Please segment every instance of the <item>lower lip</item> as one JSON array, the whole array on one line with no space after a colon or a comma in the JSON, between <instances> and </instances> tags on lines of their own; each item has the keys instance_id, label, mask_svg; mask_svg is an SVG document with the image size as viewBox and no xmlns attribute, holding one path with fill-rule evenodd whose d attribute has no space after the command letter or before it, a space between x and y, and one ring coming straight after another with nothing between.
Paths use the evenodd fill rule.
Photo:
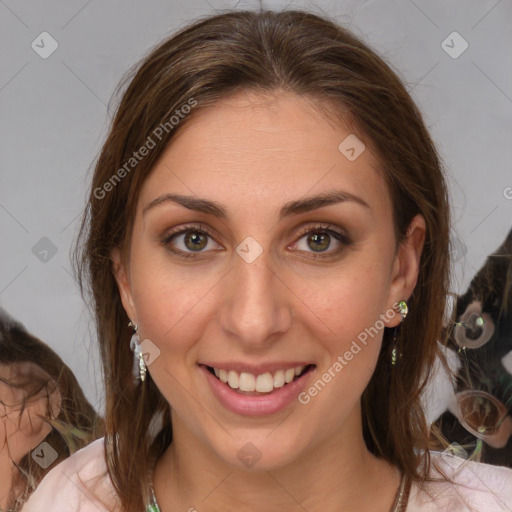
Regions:
<instances>
[{"instance_id":1,"label":"lower lip","mask_svg":"<svg viewBox=\"0 0 512 512\"><path fill-rule=\"evenodd\" d=\"M294 401L305 387L308 378L313 371L315 367L312 367L300 377L268 394L259 396L249 396L240 394L218 379L208 370L206 366L200 364L200 368L203 372L214 394L221 404L227 409L238 414L249 416L260 416L274 414L282 410Z\"/></svg>"}]
</instances>

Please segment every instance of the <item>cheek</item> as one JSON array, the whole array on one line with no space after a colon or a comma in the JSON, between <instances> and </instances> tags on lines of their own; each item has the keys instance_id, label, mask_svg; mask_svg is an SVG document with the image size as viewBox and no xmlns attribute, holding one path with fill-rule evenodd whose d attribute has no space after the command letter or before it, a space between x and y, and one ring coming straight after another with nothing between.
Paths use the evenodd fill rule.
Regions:
<instances>
[{"instance_id":1,"label":"cheek","mask_svg":"<svg viewBox=\"0 0 512 512\"><path fill-rule=\"evenodd\" d=\"M181 270L176 264L172 265L163 258L144 259L139 258L133 260L132 273L132 291L141 341L150 340L156 347L155 351L158 356L151 365L149 369L154 381L170 402L175 400L168 394L181 387L172 377L179 377L179 383L185 386L190 376L189 370L198 359L198 342L204 338L204 333L215 309L212 303L213 297L222 284L219 280L221 276L189 270Z\"/></svg>"},{"instance_id":2,"label":"cheek","mask_svg":"<svg viewBox=\"0 0 512 512\"><path fill-rule=\"evenodd\" d=\"M209 302L207 295L209 290L213 287L218 280L210 279L206 276L199 276L194 279L184 280L176 270L159 272L154 268L152 272L142 272L134 281L133 294L137 317L140 328L139 335L159 343L165 343L170 339L175 339L177 343L182 337L175 334L186 327L193 330L200 313Z\"/></svg>"},{"instance_id":3,"label":"cheek","mask_svg":"<svg viewBox=\"0 0 512 512\"><path fill-rule=\"evenodd\" d=\"M317 320L315 325L317 330L312 334L321 347L324 356L309 387L305 389L300 398L302 404L310 404L315 410L332 411L325 415L320 430L326 432L340 427L346 417L357 405L374 372L381 347L384 324L381 316L386 312L382 309L386 296L386 287L384 282L379 282L377 275L368 273L364 276L340 280L339 285L332 285L323 300L316 299L317 313L322 319L322 328Z\"/></svg>"},{"instance_id":4,"label":"cheek","mask_svg":"<svg viewBox=\"0 0 512 512\"><path fill-rule=\"evenodd\" d=\"M149 338L156 343L161 342L164 334L172 329L175 324L183 317L190 308L190 303L196 301L195 281L187 281L179 270L168 262L159 247L151 247L148 242L134 244L132 248L131 261L131 282L134 305L141 339ZM141 234L137 235L136 240L144 240Z\"/></svg>"},{"instance_id":5,"label":"cheek","mask_svg":"<svg viewBox=\"0 0 512 512\"><path fill-rule=\"evenodd\" d=\"M141 267L133 266L132 284L133 297L139 329L140 342L150 341L151 355L156 354L148 369L155 384L177 415L183 418L188 418L188 423L197 422L197 417L203 412L191 396L195 396L191 371L198 358L198 342L204 338L204 331L209 318L210 298L207 293L218 280L210 279L208 275L192 277L192 273L180 272L176 265L162 264L158 262L150 263L146 261Z\"/></svg>"},{"instance_id":6,"label":"cheek","mask_svg":"<svg viewBox=\"0 0 512 512\"><path fill-rule=\"evenodd\" d=\"M389 287L386 273L382 265L360 263L348 266L317 279L309 278L298 278L294 285L294 289L301 300L305 315L310 311L310 326L318 332L323 331L325 335L324 339L330 340L329 344L340 349L367 329L374 325L383 313L386 304Z\"/></svg>"},{"instance_id":7,"label":"cheek","mask_svg":"<svg viewBox=\"0 0 512 512\"><path fill-rule=\"evenodd\" d=\"M323 402L327 408L333 407L340 411L339 417L343 417L342 410L350 410L357 401L368 383L374 371L381 346L384 323L381 316L386 314L385 308L389 286L383 263L373 262L366 264L361 260L356 264L350 265L322 281L310 280L298 289L304 302L314 314L308 314L311 318L309 325L313 339L317 339L322 346L324 357L321 362L313 387L305 391L312 400L318 395L319 403ZM323 388L330 388L325 394Z\"/></svg>"}]
</instances>

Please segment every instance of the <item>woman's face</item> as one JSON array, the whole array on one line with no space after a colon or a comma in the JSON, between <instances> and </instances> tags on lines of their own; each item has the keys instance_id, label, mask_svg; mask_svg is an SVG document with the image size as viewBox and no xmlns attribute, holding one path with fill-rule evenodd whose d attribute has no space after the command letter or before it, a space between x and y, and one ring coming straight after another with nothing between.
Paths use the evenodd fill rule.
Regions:
<instances>
[{"instance_id":1,"label":"woman's face","mask_svg":"<svg viewBox=\"0 0 512 512\"><path fill-rule=\"evenodd\" d=\"M118 251L113 253L123 303L130 318L138 324L152 379L170 404L175 440L196 439L222 460L239 467L248 466L247 458L259 459L258 468L272 468L289 463L337 438L361 438L359 400L376 366L384 326L396 326L401 319L392 309L393 304L410 296L415 285L424 229L423 218L417 217L412 223L408 243L396 248L392 219L392 203L377 160L346 127L331 124L303 98L286 93L264 96L245 92L194 114L163 153L140 191L127 267L121 266ZM320 196L331 199L324 202L311 199Z\"/></svg>"}]
</instances>

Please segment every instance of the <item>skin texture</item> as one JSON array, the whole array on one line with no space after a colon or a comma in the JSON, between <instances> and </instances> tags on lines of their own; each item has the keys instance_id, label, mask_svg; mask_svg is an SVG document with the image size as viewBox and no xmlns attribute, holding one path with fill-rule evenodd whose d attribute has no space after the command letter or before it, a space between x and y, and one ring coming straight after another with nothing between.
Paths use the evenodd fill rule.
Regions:
<instances>
[{"instance_id":1,"label":"skin texture","mask_svg":"<svg viewBox=\"0 0 512 512\"><path fill-rule=\"evenodd\" d=\"M129 317L138 324L140 340L150 339L160 351L148 371L171 406L174 441L157 463L154 478L156 494L163 511L196 509L212 511L233 509L257 511L308 510L390 510L400 480L399 471L368 453L362 436L360 398L374 370L382 339L382 330L306 406L296 401L277 413L261 417L248 417L225 410L212 393L197 363L242 361L254 364L276 361L314 363L317 368L306 389L342 355L362 331L371 326L397 302L410 296L415 286L425 230L424 218L417 216L411 224L406 242L397 248L392 223L392 205L378 161L367 148L355 161L349 161L337 147L351 132L346 126L332 125L310 101L283 91L270 95L242 92L194 115L165 150L141 188L128 258L124 263L117 249L112 256L123 304ZM349 200L278 220L278 212L286 202L340 189L363 199L368 207ZM166 192L204 198L223 204L228 214L224 220L188 209L169 200L142 212L154 200ZM213 232L199 255L181 234L168 241L172 228L200 224ZM327 224L349 236L348 246L331 236L329 246L317 252L305 229ZM264 251L253 263L246 263L235 250L248 235L254 238ZM250 469L236 455L249 442L256 446L262 458ZM388 314L385 325L391 328L401 321L399 314ZM188 260L173 254L170 247L196 255Z\"/></svg>"}]
</instances>

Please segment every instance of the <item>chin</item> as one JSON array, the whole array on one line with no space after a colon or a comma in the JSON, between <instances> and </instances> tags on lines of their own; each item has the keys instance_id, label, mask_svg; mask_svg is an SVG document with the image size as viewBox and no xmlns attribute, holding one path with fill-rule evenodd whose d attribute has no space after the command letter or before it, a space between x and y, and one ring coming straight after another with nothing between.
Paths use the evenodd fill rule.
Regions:
<instances>
[{"instance_id":1,"label":"chin","mask_svg":"<svg viewBox=\"0 0 512 512\"><path fill-rule=\"evenodd\" d=\"M217 446L210 446L213 452L228 465L240 470L252 471L256 472L265 471L273 471L295 463L298 457L297 446L299 440L294 440L289 436L276 436L272 439L272 434L266 433L256 437L254 433L237 438L231 439L229 443L223 443Z\"/></svg>"}]
</instances>

